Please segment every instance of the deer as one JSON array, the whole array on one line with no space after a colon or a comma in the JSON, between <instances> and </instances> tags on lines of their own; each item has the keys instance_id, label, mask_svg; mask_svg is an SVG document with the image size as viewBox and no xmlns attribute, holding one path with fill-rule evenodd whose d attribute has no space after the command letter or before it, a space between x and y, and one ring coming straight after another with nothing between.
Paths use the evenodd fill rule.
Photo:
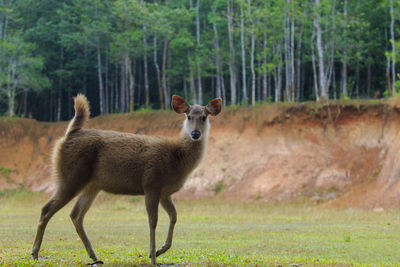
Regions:
<instances>
[{"instance_id":1,"label":"deer","mask_svg":"<svg viewBox=\"0 0 400 267\"><path fill-rule=\"evenodd\" d=\"M101 263L95 253L83 226L83 221L86 214L99 192L103 191L114 194L135 195L143 195L148 218L150 238L150 248L149 257L153 266L157 264L156 258L170 249L172 244L174 228L177 221L177 212L171 196L182 188L188 177L201 161L205 153L210 126L209 115L215 116L220 113L222 100L218 98L212 100L205 106L197 105L189 105L184 98L176 95L172 96L172 109L179 114L185 114L185 118L179 138L160 136L142 135L108 130L92 129L83 127L90 115L88 99L82 94L78 94L74 99L75 115L68 125L65 135L56 141L52 153L52 176L55 182L55 190L51 198L42 208L31 255L37 260L46 227L52 216L76 196L77 200L70 214L74 226L90 258L96 263ZM158 218L158 208L160 203L168 215L169 219L168 235L165 242L161 248L156 251L156 241L155 234Z\"/></svg>"}]
</instances>

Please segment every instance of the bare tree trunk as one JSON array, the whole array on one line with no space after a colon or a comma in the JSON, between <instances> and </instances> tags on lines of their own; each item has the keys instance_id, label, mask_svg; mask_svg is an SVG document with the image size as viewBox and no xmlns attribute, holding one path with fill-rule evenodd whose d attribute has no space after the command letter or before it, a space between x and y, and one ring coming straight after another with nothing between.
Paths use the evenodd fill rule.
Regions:
<instances>
[{"instance_id":1,"label":"bare tree trunk","mask_svg":"<svg viewBox=\"0 0 400 267\"><path fill-rule=\"evenodd\" d=\"M336 73L335 68L333 68L332 73L333 78L332 81L333 85L332 85L334 97L334 100L337 100L337 95L336 80Z\"/></svg>"},{"instance_id":2,"label":"bare tree trunk","mask_svg":"<svg viewBox=\"0 0 400 267\"><path fill-rule=\"evenodd\" d=\"M230 1L232 0L227 0L227 7L228 35L229 39L230 55L229 65L230 77L231 101L231 105L236 105L236 81L235 62L235 52L233 42L233 38L232 19L233 21L232 14L232 9Z\"/></svg>"},{"instance_id":3,"label":"bare tree trunk","mask_svg":"<svg viewBox=\"0 0 400 267\"><path fill-rule=\"evenodd\" d=\"M104 55L106 56L105 73L105 90L104 95L105 105L104 112L107 114L109 114L109 79L108 75L109 69L109 54L108 52Z\"/></svg>"},{"instance_id":4,"label":"bare tree trunk","mask_svg":"<svg viewBox=\"0 0 400 267\"><path fill-rule=\"evenodd\" d=\"M201 43L200 40L200 0L197 0L196 11L196 36L197 44L200 48ZM202 88L201 69L201 65L199 60L197 60L197 71L198 91L198 104L202 105Z\"/></svg>"},{"instance_id":5,"label":"bare tree trunk","mask_svg":"<svg viewBox=\"0 0 400 267\"><path fill-rule=\"evenodd\" d=\"M166 77L167 52L169 43L169 40L165 40L164 43L163 53L162 72L162 82L164 97L165 104L164 105L165 108L169 108L170 106L170 101L168 93Z\"/></svg>"},{"instance_id":6,"label":"bare tree trunk","mask_svg":"<svg viewBox=\"0 0 400 267\"><path fill-rule=\"evenodd\" d=\"M312 33L311 43L312 57L312 62L314 86L315 91L316 101L319 101L319 93L318 80L318 76L316 68L315 51L314 47L315 33L315 24L314 22Z\"/></svg>"},{"instance_id":7,"label":"bare tree trunk","mask_svg":"<svg viewBox=\"0 0 400 267\"><path fill-rule=\"evenodd\" d=\"M331 44L331 51L328 62L328 67L326 71L325 77L326 81L325 88L329 89L331 82L331 80L335 62L335 56L334 58L335 52L335 40L336 32L335 34L336 26L336 15L335 17L336 11L336 0L332 0L332 24L331 29L332 27L332 33L330 38Z\"/></svg>"},{"instance_id":8,"label":"bare tree trunk","mask_svg":"<svg viewBox=\"0 0 400 267\"><path fill-rule=\"evenodd\" d=\"M295 20L294 16L291 15L291 19L290 34L291 32L290 39L290 56L291 76L291 86L290 90L291 92L291 96L290 100L293 101L295 101L295 75L295 65L294 58L295 60L294 49L294 40L295 24ZM292 7L294 5L293 4L291 4L291 10L292 8L291 14L295 13L294 12Z\"/></svg>"},{"instance_id":9,"label":"bare tree trunk","mask_svg":"<svg viewBox=\"0 0 400 267\"><path fill-rule=\"evenodd\" d=\"M83 94L86 95L87 95L87 75L88 77L87 72L87 61L88 57L87 52L87 43L85 40L84 45L84 56L85 62L84 71L83 88Z\"/></svg>"},{"instance_id":10,"label":"bare tree trunk","mask_svg":"<svg viewBox=\"0 0 400 267\"><path fill-rule=\"evenodd\" d=\"M15 87L16 89L15 80L15 74L16 64L14 61L10 60L9 59L9 63L7 75L7 87L8 107L8 113L9 117L13 117L15 113L14 114L15 108ZM11 84L12 82L12 86Z\"/></svg>"},{"instance_id":11,"label":"bare tree trunk","mask_svg":"<svg viewBox=\"0 0 400 267\"><path fill-rule=\"evenodd\" d=\"M267 68L267 55L266 51L267 47L267 36L265 32L264 31L263 48L263 63L264 67L263 76L263 96L262 98L265 103L267 100L268 95L268 91Z\"/></svg>"},{"instance_id":12,"label":"bare tree trunk","mask_svg":"<svg viewBox=\"0 0 400 267\"><path fill-rule=\"evenodd\" d=\"M386 72L387 88L389 96L392 96L392 88L391 84L390 69L391 64L390 57L391 56L387 56Z\"/></svg>"},{"instance_id":13,"label":"bare tree trunk","mask_svg":"<svg viewBox=\"0 0 400 267\"><path fill-rule=\"evenodd\" d=\"M348 0L344 0L344 16L343 35L343 50L342 69L342 94L343 96L347 96L348 95L347 84L347 14Z\"/></svg>"},{"instance_id":14,"label":"bare tree trunk","mask_svg":"<svg viewBox=\"0 0 400 267\"><path fill-rule=\"evenodd\" d=\"M219 99L220 98L222 97L221 86L221 67L219 51L219 43L218 32L217 27L215 21L213 22L214 40L215 57L216 63L216 95ZM215 13L215 9L213 9L214 14ZM223 101L225 101L224 98Z\"/></svg>"},{"instance_id":15,"label":"bare tree trunk","mask_svg":"<svg viewBox=\"0 0 400 267\"><path fill-rule=\"evenodd\" d=\"M395 20L394 9L394 5L393 0L390 0L390 5L391 23L391 27L390 29L391 33L392 53L392 63L391 67L392 75L392 94L395 95L396 95L396 90L395 86L396 78L395 66L396 62L396 46L395 39L394 26Z\"/></svg>"},{"instance_id":16,"label":"bare tree trunk","mask_svg":"<svg viewBox=\"0 0 400 267\"><path fill-rule=\"evenodd\" d=\"M251 57L250 61L251 65L252 81L252 85L251 89L252 95L251 101L252 105L255 105L256 91L256 82L255 71L254 62L255 42L254 21L253 21L251 13L251 0L248 0L248 11L251 24Z\"/></svg>"},{"instance_id":17,"label":"bare tree trunk","mask_svg":"<svg viewBox=\"0 0 400 267\"><path fill-rule=\"evenodd\" d=\"M111 67L110 74L110 91L109 108L109 113L113 113L114 95L115 82L115 78L113 74L112 68Z\"/></svg>"},{"instance_id":18,"label":"bare tree trunk","mask_svg":"<svg viewBox=\"0 0 400 267\"><path fill-rule=\"evenodd\" d=\"M154 64L156 69L156 73L159 96L160 108L163 109L164 109L164 103L162 89L161 84L160 73L160 69L158 64L157 55L157 39L155 36L153 39L154 54L153 52L154 60Z\"/></svg>"},{"instance_id":19,"label":"bare tree trunk","mask_svg":"<svg viewBox=\"0 0 400 267\"><path fill-rule=\"evenodd\" d=\"M101 58L100 43L98 38L97 41L97 67L98 71L99 87L99 100L100 110L100 114L103 114L104 111L103 102L104 104L103 99L104 91L102 75Z\"/></svg>"},{"instance_id":20,"label":"bare tree trunk","mask_svg":"<svg viewBox=\"0 0 400 267\"><path fill-rule=\"evenodd\" d=\"M186 99L188 99L187 84L186 77L184 77L183 82L184 97Z\"/></svg>"},{"instance_id":21,"label":"bare tree trunk","mask_svg":"<svg viewBox=\"0 0 400 267\"><path fill-rule=\"evenodd\" d=\"M60 121L61 119L61 98L62 82L62 78L60 74L59 76L58 92L57 107L57 121ZM64 53L63 47L61 45L60 54L60 70L63 69L63 65Z\"/></svg>"},{"instance_id":22,"label":"bare tree trunk","mask_svg":"<svg viewBox=\"0 0 400 267\"><path fill-rule=\"evenodd\" d=\"M318 11L314 20L315 27L317 32L317 46L319 62L319 82L320 86L321 96L324 100L328 100L328 95L326 85L325 67L324 60L324 55L322 39L322 32L320 22L320 15ZM318 10L320 4L320 0L315 0L315 6Z\"/></svg>"},{"instance_id":23,"label":"bare tree trunk","mask_svg":"<svg viewBox=\"0 0 400 267\"><path fill-rule=\"evenodd\" d=\"M118 66L116 63L115 70L115 77L114 75L115 81L115 94L114 101L115 99L114 108L115 106L114 110L120 111L119 102L119 87L120 87L118 83Z\"/></svg>"},{"instance_id":24,"label":"bare tree trunk","mask_svg":"<svg viewBox=\"0 0 400 267\"><path fill-rule=\"evenodd\" d=\"M246 74L246 68L245 53L245 49L244 30L244 16L243 7L241 3L240 6L240 17L241 15L240 22L240 26L241 30L240 33L241 41L241 45L242 73L242 89L243 93L242 98L242 103L246 103L248 97L247 96Z\"/></svg>"},{"instance_id":25,"label":"bare tree trunk","mask_svg":"<svg viewBox=\"0 0 400 267\"><path fill-rule=\"evenodd\" d=\"M281 73L282 67L279 63L275 65L274 70L274 74L275 92L275 102L277 102L281 101L281 97L282 79L282 75ZM279 44L277 44L275 48L275 55L279 55L279 58L278 60L280 63L281 59L281 45Z\"/></svg>"},{"instance_id":26,"label":"bare tree trunk","mask_svg":"<svg viewBox=\"0 0 400 267\"><path fill-rule=\"evenodd\" d=\"M143 57L144 71L144 78L145 96L145 107L148 108L149 106L149 90L148 73L148 69L147 54L145 50ZM143 39L143 43L146 50L147 44L146 38L144 35ZM144 25L143 28L144 32L146 29L146 28Z\"/></svg>"},{"instance_id":27,"label":"bare tree trunk","mask_svg":"<svg viewBox=\"0 0 400 267\"><path fill-rule=\"evenodd\" d=\"M127 55L125 55L125 57L121 65L120 78L121 76L120 83L120 113L124 113L126 109L125 108L125 104L126 80L126 61Z\"/></svg>"},{"instance_id":28,"label":"bare tree trunk","mask_svg":"<svg viewBox=\"0 0 400 267\"><path fill-rule=\"evenodd\" d=\"M130 97L130 101L129 105L131 113L133 110L134 112L134 103L135 85L135 78L136 66L136 62L134 59L133 66L133 71L132 69L132 65L129 59L129 83Z\"/></svg>"},{"instance_id":29,"label":"bare tree trunk","mask_svg":"<svg viewBox=\"0 0 400 267\"><path fill-rule=\"evenodd\" d=\"M190 88L192 99L192 103L196 103L196 97L195 84L193 71L193 67L190 63Z\"/></svg>"},{"instance_id":30,"label":"bare tree trunk","mask_svg":"<svg viewBox=\"0 0 400 267\"><path fill-rule=\"evenodd\" d=\"M367 95L368 99L370 97L371 81L371 77L372 73L370 72L372 72L371 68L371 64L369 61L367 68Z\"/></svg>"},{"instance_id":31,"label":"bare tree trunk","mask_svg":"<svg viewBox=\"0 0 400 267\"><path fill-rule=\"evenodd\" d=\"M302 75L301 70L301 60L302 50L301 52L302 44L302 38L304 27L304 20L303 20L301 25L301 29L299 35L299 39L297 43L297 52L296 69L297 67L296 74L296 88L297 92L296 97L297 101L299 101L302 99L301 96L301 89L300 91L301 83L301 79Z\"/></svg>"}]
</instances>

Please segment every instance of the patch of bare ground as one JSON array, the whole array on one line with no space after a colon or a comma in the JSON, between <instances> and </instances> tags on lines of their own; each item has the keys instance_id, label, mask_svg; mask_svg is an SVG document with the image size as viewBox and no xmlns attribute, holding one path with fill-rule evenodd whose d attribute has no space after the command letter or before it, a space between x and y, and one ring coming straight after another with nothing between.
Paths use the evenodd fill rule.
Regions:
<instances>
[{"instance_id":1,"label":"patch of bare ground","mask_svg":"<svg viewBox=\"0 0 400 267\"><path fill-rule=\"evenodd\" d=\"M275 104L252 107L227 107L218 117L210 119L212 125L206 157L203 162L188 180L183 189L175 197L189 199L218 196L228 199L250 201L294 201L303 200L335 208L358 207L370 208L383 207L398 207L400 202L400 163L399 108L391 102L373 101L338 101L324 105L311 103L299 104ZM35 191L51 192L53 188L51 179L50 158L51 148L57 138L63 135L68 123L40 123L33 120L0 118L0 168L12 170L0 173L0 189L11 189L20 187ZM90 120L88 127L121 131L142 134L178 136L183 118L170 111L148 111L123 114L101 116Z\"/></svg>"}]
</instances>

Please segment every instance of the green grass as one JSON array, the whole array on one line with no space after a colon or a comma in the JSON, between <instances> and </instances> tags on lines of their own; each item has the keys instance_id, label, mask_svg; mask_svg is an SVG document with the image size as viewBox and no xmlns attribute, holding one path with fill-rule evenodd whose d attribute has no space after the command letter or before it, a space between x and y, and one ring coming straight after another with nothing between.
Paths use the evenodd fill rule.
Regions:
<instances>
[{"instance_id":1,"label":"green grass","mask_svg":"<svg viewBox=\"0 0 400 267\"><path fill-rule=\"evenodd\" d=\"M342 266L353 265L394 266L400 263L400 211L391 210L378 213L370 211L352 210L335 211L301 204L282 205L278 204L225 202L219 199L200 201L176 201L178 216L172 249L158 258L158 263L169 264L175 263L184 266L256 266L288 266L295 264L306 266ZM90 262L82 243L79 239L69 218L69 213L73 204L68 205L53 217L48 226L39 256L44 257L37 261L30 260L30 252L41 207L47 201L47 197L40 194L19 191L0 195L0 266L81 266ZM105 262L105 266L127 266L149 264L148 251L148 228L146 214L142 197L114 196L103 194L96 201L86 217L85 226L98 257ZM161 209L157 232L157 248L162 245L167 234L168 218Z\"/></svg>"}]
</instances>

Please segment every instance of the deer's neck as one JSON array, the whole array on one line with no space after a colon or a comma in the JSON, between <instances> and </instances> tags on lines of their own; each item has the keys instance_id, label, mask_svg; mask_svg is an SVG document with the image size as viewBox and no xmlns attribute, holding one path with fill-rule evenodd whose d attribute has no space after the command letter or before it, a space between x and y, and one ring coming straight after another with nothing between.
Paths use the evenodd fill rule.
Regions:
<instances>
[{"instance_id":1,"label":"deer's neck","mask_svg":"<svg viewBox=\"0 0 400 267\"><path fill-rule=\"evenodd\" d=\"M182 148L182 159L185 163L186 168L187 166L188 172L190 172L199 165L205 153L207 144L208 134L209 133L204 133L200 140L195 141L191 139L188 135L188 134L183 131L182 131L180 139L181 144Z\"/></svg>"}]
</instances>

